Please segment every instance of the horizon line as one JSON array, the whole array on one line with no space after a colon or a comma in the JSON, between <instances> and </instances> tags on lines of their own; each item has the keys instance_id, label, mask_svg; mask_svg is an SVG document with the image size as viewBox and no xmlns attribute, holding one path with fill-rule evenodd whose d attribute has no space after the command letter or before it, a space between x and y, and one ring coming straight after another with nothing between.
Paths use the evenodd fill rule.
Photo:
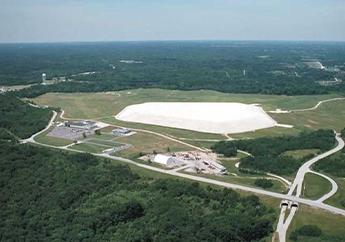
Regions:
<instances>
[{"instance_id":1,"label":"horizon line","mask_svg":"<svg viewBox=\"0 0 345 242\"><path fill-rule=\"evenodd\" d=\"M265 40L261 39L185 39L157 40L151 39L153 40L85 40L77 41L79 40L65 41L21 41L1 42L0 40L0 45L7 44L71 44L103 43L133 43L140 42L138 43L153 42L298 42L321 43L345 43L345 40L314 40L288 39L284 40L276 39L269 39Z\"/></svg>"}]
</instances>

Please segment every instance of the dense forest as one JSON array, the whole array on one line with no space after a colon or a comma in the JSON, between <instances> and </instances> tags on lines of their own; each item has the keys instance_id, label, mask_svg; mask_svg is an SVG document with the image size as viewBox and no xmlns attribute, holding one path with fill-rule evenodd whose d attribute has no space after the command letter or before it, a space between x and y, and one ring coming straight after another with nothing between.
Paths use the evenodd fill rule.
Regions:
<instances>
[{"instance_id":1,"label":"dense forest","mask_svg":"<svg viewBox=\"0 0 345 242\"><path fill-rule=\"evenodd\" d=\"M115 165L112 161L99 159L87 154L73 154L9 142L0 141L0 241L189 241L257 241L269 235L273 230L274 212L262 204L256 196L243 197L234 191L226 189L222 190L209 187L204 188L195 183L169 179L151 179L139 176L123 165Z\"/></svg>"},{"instance_id":2,"label":"dense forest","mask_svg":"<svg viewBox=\"0 0 345 242\"><path fill-rule=\"evenodd\" d=\"M0 94L0 128L5 129L18 137L23 138L28 138L33 134L45 128L50 119L52 114L49 109L42 109L31 106L27 103L26 103L11 95ZM6 135L6 131L1 131L0 134Z\"/></svg>"},{"instance_id":3,"label":"dense forest","mask_svg":"<svg viewBox=\"0 0 345 242\"><path fill-rule=\"evenodd\" d=\"M321 161L323 162L319 162L315 164L315 168L317 171L324 172L328 173L334 176L341 177L345 178L345 154L343 149L343 152L340 153L326 158Z\"/></svg>"},{"instance_id":4,"label":"dense forest","mask_svg":"<svg viewBox=\"0 0 345 242\"><path fill-rule=\"evenodd\" d=\"M284 94L290 95L305 94L320 94L329 92L345 90L345 83L339 83L335 86L331 85L320 85L317 81L333 81L335 76L339 79L345 79L345 47L344 43L288 42L221 41L201 42L181 42L142 42L47 44L6 44L0 45L0 85L29 84L40 83L42 73L47 73L48 79L63 77L70 81L57 83L50 85L36 85L28 89L20 91L17 95L31 97L48 92L90 92L116 90L136 88L158 88L188 90L208 89L224 92L247 93ZM311 67L307 63L319 61L328 68L322 69Z\"/></svg>"},{"instance_id":5,"label":"dense forest","mask_svg":"<svg viewBox=\"0 0 345 242\"><path fill-rule=\"evenodd\" d=\"M281 175L291 174L296 171L305 160L311 157L305 157L302 159L298 159L283 154L284 152L293 150L310 149L320 149L322 152L330 149L334 146L336 141L332 130L319 130L311 132L303 132L296 136L268 137L246 140L226 141L238 149L243 150L248 152L253 155L240 159L240 169L262 172L270 172ZM223 144L224 150L217 149L217 152L222 154L227 153L227 146Z\"/></svg>"}]
</instances>

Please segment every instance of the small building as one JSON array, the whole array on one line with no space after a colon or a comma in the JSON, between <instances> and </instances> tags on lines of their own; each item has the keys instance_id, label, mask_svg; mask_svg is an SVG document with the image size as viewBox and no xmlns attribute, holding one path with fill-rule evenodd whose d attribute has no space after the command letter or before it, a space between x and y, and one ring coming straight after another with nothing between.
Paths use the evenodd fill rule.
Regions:
<instances>
[{"instance_id":1,"label":"small building","mask_svg":"<svg viewBox=\"0 0 345 242\"><path fill-rule=\"evenodd\" d=\"M67 127L80 129L87 130L92 130L97 128L97 127L96 123L91 121L84 120L82 121L68 121L64 122L65 126Z\"/></svg>"},{"instance_id":2,"label":"small building","mask_svg":"<svg viewBox=\"0 0 345 242\"><path fill-rule=\"evenodd\" d=\"M155 155L152 161L153 162L167 167L170 168L183 165L184 163L181 161L171 156L164 155L160 154L156 154L158 155Z\"/></svg>"},{"instance_id":3,"label":"small building","mask_svg":"<svg viewBox=\"0 0 345 242\"><path fill-rule=\"evenodd\" d=\"M130 135L132 131L130 129L122 128L117 128L112 130L112 134L116 136L126 136Z\"/></svg>"},{"instance_id":4,"label":"small building","mask_svg":"<svg viewBox=\"0 0 345 242\"><path fill-rule=\"evenodd\" d=\"M47 79L47 77L46 73L43 73L42 76L42 82L45 83Z\"/></svg>"}]
</instances>

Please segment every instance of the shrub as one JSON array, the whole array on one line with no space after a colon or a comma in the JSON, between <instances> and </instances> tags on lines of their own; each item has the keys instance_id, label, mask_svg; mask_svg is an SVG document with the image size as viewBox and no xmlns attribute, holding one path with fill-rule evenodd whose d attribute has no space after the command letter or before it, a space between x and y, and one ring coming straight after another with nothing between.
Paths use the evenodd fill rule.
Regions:
<instances>
[{"instance_id":1,"label":"shrub","mask_svg":"<svg viewBox=\"0 0 345 242\"><path fill-rule=\"evenodd\" d=\"M255 185L263 188L269 188L273 186L273 182L271 180L263 178L260 178L255 180Z\"/></svg>"}]
</instances>

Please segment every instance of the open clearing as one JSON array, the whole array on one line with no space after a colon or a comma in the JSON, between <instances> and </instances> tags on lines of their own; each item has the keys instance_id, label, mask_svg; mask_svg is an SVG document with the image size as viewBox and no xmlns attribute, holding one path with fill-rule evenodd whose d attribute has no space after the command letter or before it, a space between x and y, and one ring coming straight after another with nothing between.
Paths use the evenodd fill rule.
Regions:
<instances>
[{"instance_id":1,"label":"open clearing","mask_svg":"<svg viewBox=\"0 0 345 242\"><path fill-rule=\"evenodd\" d=\"M115 120L113 116L121 111L127 106L147 102L238 102L248 104L259 103L265 111L275 110L278 108L285 110L309 108L317 104L318 101L339 97L341 96L335 94L329 95L289 96L246 94L233 94L202 90L200 91L185 91L154 89L134 89L136 90L100 93L48 93L32 100L40 105L48 105L54 107L61 107L65 112L65 117L69 118L84 119L97 119L111 124L130 127L131 128L139 128L151 130L161 133L180 138L203 139L224 139L223 135L215 134L211 134L151 125L123 122ZM239 134L234 135L235 138L250 138L271 135L296 134L301 130L313 128L316 126L312 123L310 127L303 125L307 118L303 118L308 112L298 112L300 113L278 114L270 114L275 120L281 123L295 125L295 128L285 128L277 127ZM345 117L339 117L337 112L345 110L345 101L338 101L335 110L328 118L333 121L328 126L341 126ZM326 105L332 105L335 103L332 102L321 105L319 109L311 111L318 122L319 110L323 110ZM324 114L322 119L328 119ZM325 124L322 121L319 125Z\"/></svg>"},{"instance_id":2,"label":"open clearing","mask_svg":"<svg viewBox=\"0 0 345 242\"><path fill-rule=\"evenodd\" d=\"M336 235L343 236L345 233L345 226L338 226L345 224L345 217L326 212L319 209L312 208L304 205L301 205L297 211L296 215L291 224L288 230L287 237L288 242L293 240L288 239L291 232L305 225L314 225L318 226L322 230L324 234L332 235ZM303 240L299 240L299 242L303 242Z\"/></svg>"},{"instance_id":3,"label":"open clearing","mask_svg":"<svg viewBox=\"0 0 345 242\"><path fill-rule=\"evenodd\" d=\"M191 130L201 132L221 134L238 133L245 132L272 127L276 125L276 122L268 115L264 112L262 108L254 105L248 105L240 103L212 103L200 102L196 103L184 102L167 102L165 103L159 102L146 103L128 106L117 115L116 118L122 121L142 123Z\"/></svg>"},{"instance_id":4,"label":"open clearing","mask_svg":"<svg viewBox=\"0 0 345 242\"><path fill-rule=\"evenodd\" d=\"M306 198L313 199L318 199L329 192L330 192L332 187L330 182L324 178L318 175L311 173L307 173L305 176L304 183L303 181L304 188L302 196Z\"/></svg>"}]
</instances>

